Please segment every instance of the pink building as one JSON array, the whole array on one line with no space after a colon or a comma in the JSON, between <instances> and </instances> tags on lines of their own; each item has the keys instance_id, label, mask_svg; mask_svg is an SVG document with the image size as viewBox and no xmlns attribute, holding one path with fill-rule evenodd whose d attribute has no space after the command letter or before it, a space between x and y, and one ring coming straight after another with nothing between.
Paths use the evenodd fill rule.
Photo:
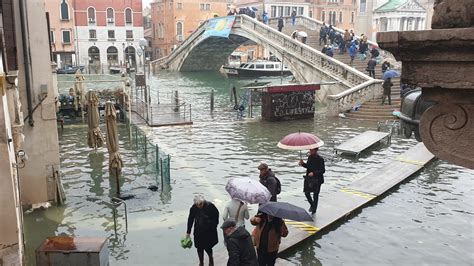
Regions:
<instances>
[{"instance_id":1,"label":"pink building","mask_svg":"<svg viewBox=\"0 0 474 266\"><path fill-rule=\"evenodd\" d=\"M127 62L134 66L143 64L142 55L142 51L139 44L139 40L144 38L142 4L142 0L74 0L73 5L76 29L76 55L80 65L86 65L90 72L99 72L112 66L119 66Z\"/></svg>"},{"instance_id":2,"label":"pink building","mask_svg":"<svg viewBox=\"0 0 474 266\"><path fill-rule=\"evenodd\" d=\"M49 0L44 3L49 17L51 50L53 54L53 60L57 63L58 67L62 67L65 65L76 65L75 48L75 38L73 9L68 0Z\"/></svg>"}]
</instances>

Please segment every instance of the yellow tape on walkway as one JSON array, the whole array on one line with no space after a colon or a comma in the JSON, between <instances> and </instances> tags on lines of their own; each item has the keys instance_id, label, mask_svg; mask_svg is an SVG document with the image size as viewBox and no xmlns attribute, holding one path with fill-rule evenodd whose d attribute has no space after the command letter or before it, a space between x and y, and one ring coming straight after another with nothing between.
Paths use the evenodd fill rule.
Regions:
<instances>
[{"instance_id":1,"label":"yellow tape on walkway","mask_svg":"<svg viewBox=\"0 0 474 266\"><path fill-rule=\"evenodd\" d=\"M370 200L377 197L371 194L366 193L350 189L344 188L340 190L342 192L358 196L368 199L370 199Z\"/></svg>"},{"instance_id":2,"label":"yellow tape on walkway","mask_svg":"<svg viewBox=\"0 0 474 266\"><path fill-rule=\"evenodd\" d=\"M314 234L321 229L316 227L315 227L312 225L306 223L289 220L285 220L285 222L286 224L298 229L300 229L307 232L312 235L313 234Z\"/></svg>"}]
</instances>

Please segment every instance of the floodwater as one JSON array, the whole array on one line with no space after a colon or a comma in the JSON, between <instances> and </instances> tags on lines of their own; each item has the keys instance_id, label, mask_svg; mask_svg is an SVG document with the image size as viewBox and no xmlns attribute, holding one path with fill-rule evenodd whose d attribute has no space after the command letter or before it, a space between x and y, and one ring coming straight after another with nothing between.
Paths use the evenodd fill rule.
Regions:
<instances>
[{"instance_id":1,"label":"floodwater","mask_svg":"<svg viewBox=\"0 0 474 266\"><path fill-rule=\"evenodd\" d=\"M376 123L325 117L325 106L318 106L315 119L279 122L264 122L257 118L238 118L230 102L229 89L232 83L239 86L254 81L227 79L216 73L172 73L164 72L150 78L153 91L159 90L161 96L176 90L192 105L193 125L157 128L145 130L149 137L163 151L171 155L171 186L163 192L153 192L146 189L149 185L160 185L153 171L153 162L148 161L129 138L126 126L120 125L120 145L125 164L123 192L136 195L135 199L127 200L128 214L128 232L125 227L123 211L119 208L117 237L114 233L112 211L100 201L109 201L115 192L113 180L109 179L107 167L108 156L106 148L96 151L87 148L86 139L87 126L83 125L68 125L60 133L62 171L67 200L64 206L35 211L25 215L25 232L29 263L33 266L34 250L45 237L54 235L95 236L109 237L110 265L197 265L196 249L181 249L179 240L185 234L187 216L194 194L202 193L222 211L229 198L224 188L228 178L245 176L258 177L257 165L261 162L267 162L282 182L282 192L279 196L280 200L307 207L302 188L304 169L298 166L299 153L278 149L275 144L285 135L299 130L316 134L327 143L320 151L326 159L326 173L320 196L320 205L331 194L361 177L367 171L389 161L417 143L414 139L405 139L395 134L390 145L383 143L368 150L358 159L332 154L334 146L364 131L377 129ZM374 265L401 264L474 265L474 171L446 163L438 160L389 192L377 202L352 215L347 221L338 224L323 235L309 240L285 254L284 258L298 265ZM210 113L210 91L215 90L215 111ZM222 241L214 248L215 252L226 252ZM251 216L256 210L256 206L251 206ZM272 82L281 82L279 77Z\"/></svg>"}]
</instances>

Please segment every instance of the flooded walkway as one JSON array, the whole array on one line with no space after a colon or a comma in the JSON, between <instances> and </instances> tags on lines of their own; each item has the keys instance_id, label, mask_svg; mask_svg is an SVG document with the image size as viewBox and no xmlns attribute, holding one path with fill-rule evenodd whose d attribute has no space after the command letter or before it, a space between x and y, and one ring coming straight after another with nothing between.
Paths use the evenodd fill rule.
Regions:
<instances>
[{"instance_id":1,"label":"flooded walkway","mask_svg":"<svg viewBox=\"0 0 474 266\"><path fill-rule=\"evenodd\" d=\"M363 152L358 160L350 156L335 156L332 152L335 146L363 132L377 128L375 123L325 117L324 106L317 106L315 119L273 123L252 119L240 119L233 109L229 93L232 83L243 86L254 80L227 80L214 73L163 73L149 80L153 90L158 88L161 93L170 93L177 88L193 107L193 126L147 128L147 138L171 156L171 185L167 192L154 192L147 189L150 184L158 184L153 171L154 161L135 152L136 146L122 126L119 133L120 145L124 158L124 191L138 195L135 199L129 200L128 233L124 227L123 214L119 213L117 238L115 237L111 210L100 204L98 200L110 200L114 193L112 180L108 178L107 152L94 152L87 148L85 137L87 131L78 126L68 126L60 133L62 175L67 197L66 205L25 214L27 249L30 255L47 235L74 235L80 237L102 236L109 237L110 265L154 265L158 261L163 265L197 265L198 257L195 249L182 249L178 241L185 234L187 217L194 195L200 193L215 204L221 213L229 198L224 188L229 178L243 176L258 178L257 166L262 162L267 162L283 184L279 199L301 206L308 206L302 190L304 169L298 166L299 153L279 149L276 145L283 136L298 130L315 133L327 143L319 151L326 157L327 169L320 196L320 208L342 189L347 188L366 174L390 162L418 143L414 140L394 135L389 146L382 143ZM400 188L382 195L377 202L355 212L354 217L327 234L322 231L306 241L282 254L284 260L297 265L344 264L374 265L393 264L472 264L472 258L468 256L474 244L472 222L474 215L474 172L442 161L435 161L400 184ZM211 113L209 98L211 89L215 89L215 110ZM220 240L213 252L226 254L220 233ZM254 216L258 207L251 205L249 214ZM247 223L248 231L253 228Z\"/></svg>"}]
</instances>

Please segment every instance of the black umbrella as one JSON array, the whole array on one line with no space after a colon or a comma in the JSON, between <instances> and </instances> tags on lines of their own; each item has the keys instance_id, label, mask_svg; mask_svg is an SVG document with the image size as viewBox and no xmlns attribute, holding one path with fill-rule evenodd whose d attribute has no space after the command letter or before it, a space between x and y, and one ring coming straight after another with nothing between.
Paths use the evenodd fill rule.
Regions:
<instances>
[{"instance_id":1,"label":"black umbrella","mask_svg":"<svg viewBox=\"0 0 474 266\"><path fill-rule=\"evenodd\" d=\"M313 221L313 218L302 208L286 202L268 202L263 204L259 206L259 211L275 217L278 217L284 219L288 219L296 221Z\"/></svg>"}]
</instances>

